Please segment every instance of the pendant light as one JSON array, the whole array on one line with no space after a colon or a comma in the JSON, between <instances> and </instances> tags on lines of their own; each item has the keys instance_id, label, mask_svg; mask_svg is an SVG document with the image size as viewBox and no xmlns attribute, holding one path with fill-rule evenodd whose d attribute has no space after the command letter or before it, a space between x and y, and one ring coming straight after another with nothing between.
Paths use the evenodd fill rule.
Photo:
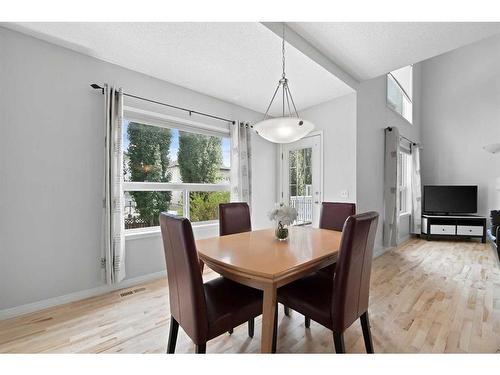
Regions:
<instances>
[{"instance_id":1,"label":"pendant light","mask_svg":"<svg viewBox=\"0 0 500 375\"><path fill-rule=\"evenodd\" d=\"M296 107L291 94L285 72L285 25L283 22L282 51L282 76L267 108L265 114L264 119L253 126L254 130L263 138L274 143L290 143L298 140L304 137L314 129L314 125L310 122L299 117ZM282 97L282 117L269 118L268 113L276 96L281 91Z\"/></svg>"}]
</instances>

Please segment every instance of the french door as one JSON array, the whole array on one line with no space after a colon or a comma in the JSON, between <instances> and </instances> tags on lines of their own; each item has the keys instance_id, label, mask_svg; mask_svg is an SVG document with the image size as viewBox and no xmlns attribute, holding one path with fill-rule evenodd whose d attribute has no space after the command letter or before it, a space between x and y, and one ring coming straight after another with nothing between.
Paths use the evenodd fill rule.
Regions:
<instances>
[{"instance_id":1,"label":"french door","mask_svg":"<svg viewBox=\"0 0 500 375\"><path fill-rule=\"evenodd\" d=\"M306 137L298 141L288 144L282 145L281 150L282 151L281 158L281 201L297 209L298 215L295 225L311 225L318 228L322 196L321 175L322 171L321 160L321 134Z\"/></svg>"}]
</instances>

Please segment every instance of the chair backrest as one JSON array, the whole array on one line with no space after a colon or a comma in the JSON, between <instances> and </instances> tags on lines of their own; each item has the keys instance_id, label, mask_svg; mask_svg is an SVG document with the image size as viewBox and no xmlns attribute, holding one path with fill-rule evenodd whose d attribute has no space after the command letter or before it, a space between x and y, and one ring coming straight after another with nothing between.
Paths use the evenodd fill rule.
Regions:
<instances>
[{"instance_id":1,"label":"chair backrest","mask_svg":"<svg viewBox=\"0 0 500 375\"><path fill-rule=\"evenodd\" d=\"M206 303L204 292L202 276L200 270L197 251L190 221L188 219L167 214L161 212L160 220L167 270L169 288L170 312L184 330L197 345L207 342L208 328L208 323Z\"/></svg>"},{"instance_id":2,"label":"chair backrest","mask_svg":"<svg viewBox=\"0 0 500 375\"><path fill-rule=\"evenodd\" d=\"M323 202L322 207L319 228L324 229L342 231L344 224L348 217L356 214L356 205L353 203L329 202Z\"/></svg>"},{"instance_id":3,"label":"chair backrest","mask_svg":"<svg viewBox=\"0 0 500 375\"><path fill-rule=\"evenodd\" d=\"M370 281L373 251L379 216L377 212L368 212L358 215L350 216L345 223L343 230L338 259L336 265L334 278L332 312L333 331L342 332L363 314L368 309Z\"/></svg>"},{"instance_id":4,"label":"chair backrest","mask_svg":"<svg viewBox=\"0 0 500 375\"><path fill-rule=\"evenodd\" d=\"M250 231L252 230L251 225L250 212L248 204L244 202L237 202L233 203L223 203L219 204L219 232L220 236Z\"/></svg>"}]
</instances>

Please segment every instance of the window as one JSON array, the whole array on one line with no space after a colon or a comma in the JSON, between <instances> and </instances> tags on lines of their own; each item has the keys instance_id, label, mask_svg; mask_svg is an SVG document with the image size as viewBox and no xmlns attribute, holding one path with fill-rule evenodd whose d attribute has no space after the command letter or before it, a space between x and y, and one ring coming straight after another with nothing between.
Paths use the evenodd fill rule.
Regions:
<instances>
[{"instance_id":1,"label":"window","mask_svg":"<svg viewBox=\"0 0 500 375\"><path fill-rule=\"evenodd\" d=\"M409 214L411 211L412 204L411 197L411 172L412 162L411 155L404 151L399 151L398 176L399 192L400 204L400 215Z\"/></svg>"},{"instance_id":2,"label":"window","mask_svg":"<svg viewBox=\"0 0 500 375\"><path fill-rule=\"evenodd\" d=\"M123 163L125 203L124 212L125 229L156 227L159 223L159 213L164 212L185 216L193 222L206 222L218 219L218 204L230 201L230 140L227 134L215 134L191 129L187 132L186 127L173 125L167 127L161 122L134 120L124 119L123 128Z\"/></svg>"},{"instance_id":3,"label":"window","mask_svg":"<svg viewBox=\"0 0 500 375\"><path fill-rule=\"evenodd\" d=\"M411 65L391 72L387 76L387 106L405 118L408 122L412 123L413 117L413 106L412 102L413 84L413 68Z\"/></svg>"}]
</instances>

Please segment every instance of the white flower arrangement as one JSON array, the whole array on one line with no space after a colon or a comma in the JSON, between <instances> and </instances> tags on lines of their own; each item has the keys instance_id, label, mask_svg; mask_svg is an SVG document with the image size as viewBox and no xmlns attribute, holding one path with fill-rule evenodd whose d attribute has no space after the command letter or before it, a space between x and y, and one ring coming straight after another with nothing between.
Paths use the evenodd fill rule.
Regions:
<instances>
[{"instance_id":1,"label":"white flower arrangement","mask_svg":"<svg viewBox=\"0 0 500 375\"><path fill-rule=\"evenodd\" d=\"M285 205L282 203L270 212L269 212L268 216L270 220L278 222L278 226L287 226L292 224L297 218L297 211L294 207L290 207Z\"/></svg>"}]
</instances>

